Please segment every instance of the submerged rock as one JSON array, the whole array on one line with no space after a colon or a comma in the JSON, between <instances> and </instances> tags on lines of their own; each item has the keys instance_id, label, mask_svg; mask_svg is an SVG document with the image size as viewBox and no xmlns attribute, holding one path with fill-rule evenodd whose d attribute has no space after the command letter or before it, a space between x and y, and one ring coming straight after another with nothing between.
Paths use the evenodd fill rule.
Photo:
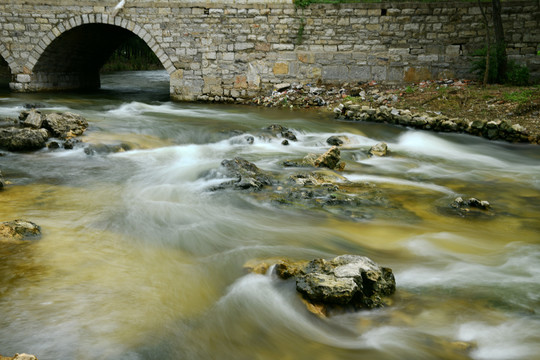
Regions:
<instances>
[{"instance_id":1,"label":"submerged rock","mask_svg":"<svg viewBox=\"0 0 540 360\"><path fill-rule=\"evenodd\" d=\"M18 128L13 127L9 128L0 128L0 147L10 151L29 151L41 149L46 146L46 142L49 136L47 130L42 129Z\"/></svg>"},{"instance_id":2,"label":"submerged rock","mask_svg":"<svg viewBox=\"0 0 540 360\"><path fill-rule=\"evenodd\" d=\"M492 212L491 204L487 201L474 198L463 199L462 197L458 197L450 204L451 205L442 211L451 214L456 214L462 217L490 217L494 215L493 210Z\"/></svg>"},{"instance_id":3,"label":"submerged rock","mask_svg":"<svg viewBox=\"0 0 540 360\"><path fill-rule=\"evenodd\" d=\"M111 145L105 144L91 144L87 146L84 150L85 154L89 155L104 154L123 152L133 149L129 144L122 143L120 144Z\"/></svg>"},{"instance_id":4,"label":"submerged rock","mask_svg":"<svg viewBox=\"0 0 540 360\"><path fill-rule=\"evenodd\" d=\"M385 297L392 295L397 289L392 269L380 266L367 257L356 255L343 255L330 259L315 259L311 261L301 261L297 262L279 261L274 267L275 273L282 279L293 279L296 284L296 289L300 293L314 313L326 314L330 311L370 309L383 306ZM260 271L268 269L267 262L261 262L262 265L251 264L249 268Z\"/></svg>"},{"instance_id":5,"label":"submerged rock","mask_svg":"<svg viewBox=\"0 0 540 360\"><path fill-rule=\"evenodd\" d=\"M225 170L227 176L235 178L234 180L227 182L221 184L221 187L227 187L232 186L233 188L242 189L261 190L262 187L266 185L272 185L272 178L267 174L261 170L254 164L242 158L237 157L231 160L223 160L221 164Z\"/></svg>"},{"instance_id":6,"label":"submerged rock","mask_svg":"<svg viewBox=\"0 0 540 360\"><path fill-rule=\"evenodd\" d=\"M0 241L5 241L9 242L12 241L31 240L39 238L41 235L41 228L34 223L29 221L19 219L12 221L4 222L0 223Z\"/></svg>"}]
</instances>

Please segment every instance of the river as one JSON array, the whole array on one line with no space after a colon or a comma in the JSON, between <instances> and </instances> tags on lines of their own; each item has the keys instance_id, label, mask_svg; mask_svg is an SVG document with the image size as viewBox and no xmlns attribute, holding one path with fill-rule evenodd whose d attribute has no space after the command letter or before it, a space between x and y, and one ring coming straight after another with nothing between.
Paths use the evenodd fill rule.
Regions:
<instances>
[{"instance_id":1,"label":"river","mask_svg":"<svg viewBox=\"0 0 540 360\"><path fill-rule=\"evenodd\" d=\"M168 75L154 71L110 74L103 77L103 89L95 93L27 94L0 93L0 117L17 117L25 104L39 104L43 111L71 111L84 115L91 124L75 150L43 150L32 153L0 152L0 171L10 183L0 194L0 221L27 219L42 226L42 239L18 245L0 243L0 354L7 356L23 352L35 354L40 360L82 359L540 359L540 147L496 142L460 134L438 134L379 124L342 122L325 113L239 106L168 102ZM271 172L286 172L282 161L328 150L325 140L332 135L346 135L351 141L342 151L345 178L377 189L389 206L366 204L358 219L327 211L279 206L239 190L213 191L222 160L240 156ZM397 289L390 306L320 319L306 310L290 284L271 275L246 274L242 265L251 259L283 257L306 260L343 254L362 254L395 271ZM448 209L457 196L489 200L493 210L478 216L460 216ZM292 129L300 140L289 145L256 136L262 128L278 123ZM106 154L85 154L87 143L130 144L131 151ZM387 142L391 157L367 157L367 149L381 141ZM245 141L246 133L255 135L253 145Z\"/></svg>"}]
</instances>

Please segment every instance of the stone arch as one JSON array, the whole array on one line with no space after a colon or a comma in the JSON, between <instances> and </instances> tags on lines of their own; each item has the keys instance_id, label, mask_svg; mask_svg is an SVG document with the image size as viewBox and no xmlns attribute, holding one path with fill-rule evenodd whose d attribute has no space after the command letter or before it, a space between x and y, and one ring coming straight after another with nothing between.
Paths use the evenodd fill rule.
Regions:
<instances>
[{"instance_id":1,"label":"stone arch","mask_svg":"<svg viewBox=\"0 0 540 360\"><path fill-rule=\"evenodd\" d=\"M130 20L118 16L114 17L104 14L86 14L69 18L56 26L41 39L31 52L24 67L25 73L30 75L18 80L22 83L23 90L33 90L89 88L99 87L99 70L104 63L121 42L134 35L142 39L156 55L169 75L176 70L169 57L148 31Z\"/></svg>"}]
</instances>

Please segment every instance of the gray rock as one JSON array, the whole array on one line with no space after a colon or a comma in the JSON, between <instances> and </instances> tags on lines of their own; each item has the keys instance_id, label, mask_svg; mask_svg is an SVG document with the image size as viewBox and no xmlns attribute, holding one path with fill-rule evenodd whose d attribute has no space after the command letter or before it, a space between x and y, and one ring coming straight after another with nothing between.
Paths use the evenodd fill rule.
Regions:
<instances>
[{"instance_id":1,"label":"gray rock","mask_svg":"<svg viewBox=\"0 0 540 360\"><path fill-rule=\"evenodd\" d=\"M2 190L3 189L5 185L5 181L2 175L1 170L0 172L0 190Z\"/></svg>"},{"instance_id":2,"label":"gray rock","mask_svg":"<svg viewBox=\"0 0 540 360\"><path fill-rule=\"evenodd\" d=\"M369 154L376 156L386 156L387 154L388 148L386 143L382 142L383 143L379 143L371 147L369 151Z\"/></svg>"},{"instance_id":3,"label":"gray rock","mask_svg":"<svg viewBox=\"0 0 540 360\"><path fill-rule=\"evenodd\" d=\"M33 109L31 110L30 110L22 123L23 126L26 127L37 129L41 128L43 122L43 118L42 114L38 111L37 111Z\"/></svg>"},{"instance_id":4,"label":"gray rock","mask_svg":"<svg viewBox=\"0 0 540 360\"><path fill-rule=\"evenodd\" d=\"M380 266L367 257L355 255L344 255L331 259L317 259L310 261L291 263L283 261L275 265L276 275L284 279L293 278L296 282L296 289L310 302L316 304L323 304L330 307L337 306L344 306L356 309L368 309L383 306L383 298L392 295L396 288L395 279L391 269Z\"/></svg>"},{"instance_id":5,"label":"gray rock","mask_svg":"<svg viewBox=\"0 0 540 360\"><path fill-rule=\"evenodd\" d=\"M28 151L40 149L46 146L46 142L49 135L46 129L41 129L17 128L13 127L9 128L0 129L0 147L10 151Z\"/></svg>"},{"instance_id":6,"label":"gray rock","mask_svg":"<svg viewBox=\"0 0 540 360\"><path fill-rule=\"evenodd\" d=\"M68 112L64 113L55 113L47 114L43 122L43 128L48 129L53 137L64 139L82 135L89 125L86 119L80 115Z\"/></svg>"},{"instance_id":7,"label":"gray rock","mask_svg":"<svg viewBox=\"0 0 540 360\"><path fill-rule=\"evenodd\" d=\"M29 221L17 219L19 220L4 222L0 223L0 241L6 242L37 239L41 236L41 230L39 226Z\"/></svg>"},{"instance_id":8,"label":"gray rock","mask_svg":"<svg viewBox=\"0 0 540 360\"><path fill-rule=\"evenodd\" d=\"M276 84L275 89L279 92L289 89L291 86L291 84L289 83L279 83L281 84Z\"/></svg>"},{"instance_id":9,"label":"gray rock","mask_svg":"<svg viewBox=\"0 0 540 360\"><path fill-rule=\"evenodd\" d=\"M224 168L227 176L233 177L235 179L229 182L222 183L221 187L231 187L239 189L261 190L263 186L272 184L272 180L271 177L258 168L255 164L251 163L244 159L237 157L231 160L223 160L221 164Z\"/></svg>"}]
</instances>

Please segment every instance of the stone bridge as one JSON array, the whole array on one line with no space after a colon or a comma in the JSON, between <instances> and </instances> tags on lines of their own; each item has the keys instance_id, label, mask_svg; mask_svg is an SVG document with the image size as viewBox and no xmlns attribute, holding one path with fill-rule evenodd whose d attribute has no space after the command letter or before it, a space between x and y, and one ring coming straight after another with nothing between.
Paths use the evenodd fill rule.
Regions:
<instances>
[{"instance_id":1,"label":"stone bridge","mask_svg":"<svg viewBox=\"0 0 540 360\"><path fill-rule=\"evenodd\" d=\"M130 36L139 36L153 50L170 76L171 98L178 100L222 100L246 97L269 91L279 83L328 83L370 81L404 82L441 78L470 77L471 54L485 45L485 26L477 3L421 3L401 2L341 4L313 4L305 8L298 8L289 0L126 0L122 9L114 10L117 0L11 0L0 2L0 64L7 64L11 76L10 89L20 92L96 88L100 85L99 70L115 49ZM540 79L540 2L533 0L504 2L503 17L510 58L521 64L528 65L535 80ZM485 9L490 12L488 2Z\"/></svg>"}]
</instances>

